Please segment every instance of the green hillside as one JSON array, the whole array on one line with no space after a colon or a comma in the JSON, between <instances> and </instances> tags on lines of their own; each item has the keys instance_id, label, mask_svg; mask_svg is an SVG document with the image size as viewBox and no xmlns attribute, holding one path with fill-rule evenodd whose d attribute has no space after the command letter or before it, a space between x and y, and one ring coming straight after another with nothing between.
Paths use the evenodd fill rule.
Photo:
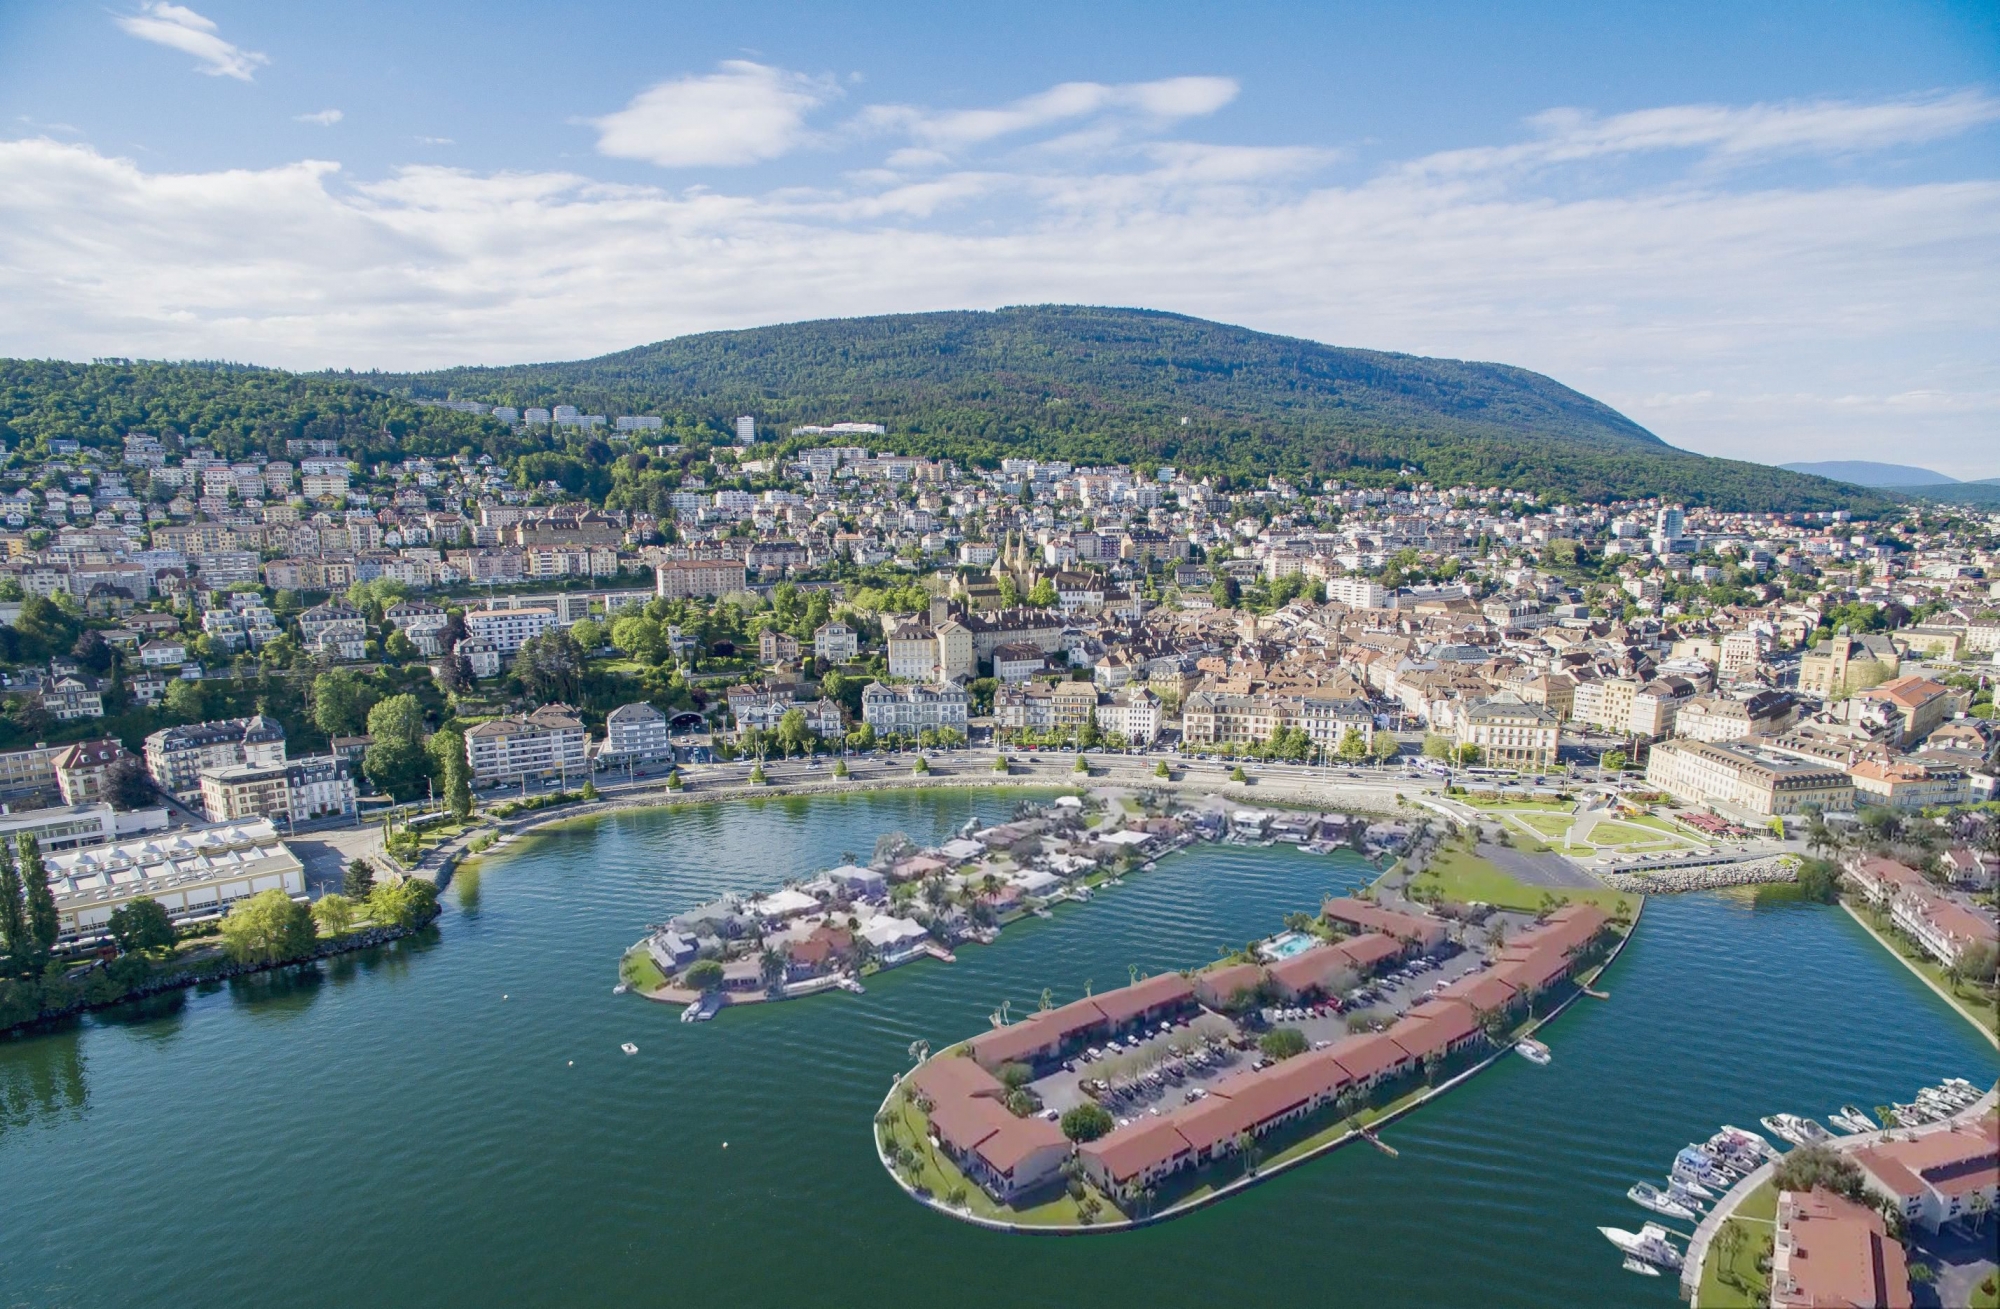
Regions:
<instances>
[{"instance_id":1,"label":"green hillside","mask_svg":"<svg viewBox=\"0 0 2000 1309\"><path fill-rule=\"evenodd\" d=\"M885 422L896 450L989 462L1010 454L1103 462L1158 461L1256 479L1270 473L1332 476L1376 484L1397 481L1408 467L1419 480L1542 488L1588 499L1655 493L1732 508L1873 508L1886 501L1850 486L1747 463L1714 460L1674 449L1613 409L1539 374L1509 366L1345 349L1154 311L1038 305L990 312L955 312L817 321L677 338L586 361L376 377L377 384L410 394L536 406L566 401L596 412L755 414L765 427L847 420Z\"/></svg>"},{"instance_id":2,"label":"green hillside","mask_svg":"<svg viewBox=\"0 0 2000 1309\"><path fill-rule=\"evenodd\" d=\"M588 412L661 414L682 439L724 438L736 414L755 414L765 430L851 419L887 423L886 448L989 465L1008 454L1098 462L1156 462L1258 482L1267 474L1329 476L1376 486L1422 480L1536 489L1586 501L1653 494L1731 509L1885 509L1894 502L1882 493L1763 465L1711 459L1673 448L1611 408L1541 375L1515 367L1346 349L1151 311L1050 306L811 322L682 337L586 361L410 374L296 374L241 365L0 361L0 435L12 450L63 437L115 448L127 430L170 431L209 442L229 457L259 449L280 455L290 437L335 437L354 455L489 453L500 460L551 450L599 467L578 485L608 487L614 451L603 440L543 431L520 435L491 420L412 403L417 399L470 399L521 406L575 403Z\"/></svg>"}]
</instances>

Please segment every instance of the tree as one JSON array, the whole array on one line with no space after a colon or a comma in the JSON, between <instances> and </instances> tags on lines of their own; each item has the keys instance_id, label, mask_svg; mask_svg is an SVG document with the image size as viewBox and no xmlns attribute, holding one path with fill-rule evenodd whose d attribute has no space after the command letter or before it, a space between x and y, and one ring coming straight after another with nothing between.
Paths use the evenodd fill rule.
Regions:
<instances>
[{"instance_id":1,"label":"tree","mask_svg":"<svg viewBox=\"0 0 2000 1309\"><path fill-rule=\"evenodd\" d=\"M0 945L18 964L30 954L21 880L12 849L0 839Z\"/></svg>"},{"instance_id":2,"label":"tree","mask_svg":"<svg viewBox=\"0 0 2000 1309\"><path fill-rule=\"evenodd\" d=\"M348 897L358 900L367 899L376 883L372 864L366 858L356 857L348 864L343 881L343 890Z\"/></svg>"},{"instance_id":3,"label":"tree","mask_svg":"<svg viewBox=\"0 0 2000 1309\"><path fill-rule=\"evenodd\" d=\"M425 879L410 877L396 882L377 885L368 895L368 915L377 925L404 928L415 927L435 917L439 909L436 885Z\"/></svg>"},{"instance_id":4,"label":"tree","mask_svg":"<svg viewBox=\"0 0 2000 1309\"><path fill-rule=\"evenodd\" d=\"M237 902L222 921L221 928L225 948L232 959L240 963L274 963L303 956L312 949L316 937L311 910L307 906L296 902L283 890L274 888Z\"/></svg>"},{"instance_id":5,"label":"tree","mask_svg":"<svg viewBox=\"0 0 2000 1309\"><path fill-rule=\"evenodd\" d=\"M1425 736L1422 746L1422 753L1425 757L1438 760L1448 760L1452 758L1453 746L1450 738L1431 732Z\"/></svg>"},{"instance_id":6,"label":"tree","mask_svg":"<svg viewBox=\"0 0 2000 1309\"><path fill-rule=\"evenodd\" d=\"M1818 1185L1854 1200L1862 1200L1864 1193L1864 1183L1859 1167L1848 1157L1824 1146L1809 1145L1796 1148L1780 1158L1770 1181L1776 1190L1806 1192Z\"/></svg>"},{"instance_id":7,"label":"tree","mask_svg":"<svg viewBox=\"0 0 2000 1309\"><path fill-rule=\"evenodd\" d=\"M724 979L724 970L721 963L713 959L701 959L689 966L682 976L683 985L700 992L707 992L720 988Z\"/></svg>"},{"instance_id":8,"label":"tree","mask_svg":"<svg viewBox=\"0 0 2000 1309\"><path fill-rule=\"evenodd\" d=\"M1829 904L1838 903L1840 874L1837 866L1823 859L1807 859L1801 862L1797 872L1797 884L1801 893L1806 899Z\"/></svg>"},{"instance_id":9,"label":"tree","mask_svg":"<svg viewBox=\"0 0 2000 1309\"><path fill-rule=\"evenodd\" d=\"M791 709L782 715L775 734L777 743L784 756L788 758L795 749L802 754L809 754L818 738L808 725L803 710Z\"/></svg>"},{"instance_id":10,"label":"tree","mask_svg":"<svg viewBox=\"0 0 2000 1309\"><path fill-rule=\"evenodd\" d=\"M212 698L205 683L199 680L176 679L169 685L161 702L166 714L177 722L189 723L206 721L210 716Z\"/></svg>"},{"instance_id":11,"label":"tree","mask_svg":"<svg viewBox=\"0 0 2000 1309\"><path fill-rule=\"evenodd\" d=\"M1384 731L1374 733L1371 745L1371 752L1378 761L1385 763L1396 758L1400 750L1400 743L1392 733Z\"/></svg>"},{"instance_id":12,"label":"tree","mask_svg":"<svg viewBox=\"0 0 2000 1309\"><path fill-rule=\"evenodd\" d=\"M153 803L156 797L154 783L143 762L135 757L126 754L112 764L107 775L107 796L115 808L126 810L143 808Z\"/></svg>"},{"instance_id":13,"label":"tree","mask_svg":"<svg viewBox=\"0 0 2000 1309\"><path fill-rule=\"evenodd\" d=\"M370 690L353 672L342 668L321 673L313 681L311 690L312 720L315 726L329 738L362 734L368 719L372 697Z\"/></svg>"},{"instance_id":14,"label":"tree","mask_svg":"<svg viewBox=\"0 0 2000 1309\"><path fill-rule=\"evenodd\" d=\"M433 775L442 779L442 788L446 805L456 819L462 822L471 814L470 770L467 761L463 734L455 729L445 729L433 734L424 744L431 761Z\"/></svg>"},{"instance_id":15,"label":"tree","mask_svg":"<svg viewBox=\"0 0 2000 1309\"><path fill-rule=\"evenodd\" d=\"M1603 770L1613 772L1622 771L1628 763L1628 757L1624 751L1616 750L1610 750L1601 755L1599 765Z\"/></svg>"},{"instance_id":16,"label":"tree","mask_svg":"<svg viewBox=\"0 0 2000 1309\"><path fill-rule=\"evenodd\" d=\"M38 843L34 837L24 834L18 838L20 877L23 887L28 943L36 956L45 956L52 950L58 938L60 924Z\"/></svg>"},{"instance_id":17,"label":"tree","mask_svg":"<svg viewBox=\"0 0 2000 1309\"><path fill-rule=\"evenodd\" d=\"M423 747L424 716L421 704L414 695L405 693L382 700L369 711L367 725L371 741L363 758L363 771L371 783L400 801L410 799L422 793L424 780L429 776L428 758Z\"/></svg>"},{"instance_id":18,"label":"tree","mask_svg":"<svg viewBox=\"0 0 2000 1309\"><path fill-rule=\"evenodd\" d=\"M155 900L143 896L128 902L112 912L107 926L122 952L132 953L165 948L174 944L176 933L166 909Z\"/></svg>"},{"instance_id":19,"label":"tree","mask_svg":"<svg viewBox=\"0 0 2000 1309\"><path fill-rule=\"evenodd\" d=\"M331 893L324 896L312 906L313 917L321 932L328 937L338 937L350 930L356 918L356 906L347 896L337 893Z\"/></svg>"},{"instance_id":20,"label":"tree","mask_svg":"<svg viewBox=\"0 0 2000 1309\"><path fill-rule=\"evenodd\" d=\"M759 975L767 988L774 988L784 981L789 968L787 956L775 947L766 947L759 957Z\"/></svg>"},{"instance_id":21,"label":"tree","mask_svg":"<svg viewBox=\"0 0 2000 1309\"><path fill-rule=\"evenodd\" d=\"M581 698L582 674L586 654L579 642L566 629L550 629L524 642L517 654L513 669L531 698L544 702L574 703Z\"/></svg>"},{"instance_id":22,"label":"tree","mask_svg":"<svg viewBox=\"0 0 2000 1309\"><path fill-rule=\"evenodd\" d=\"M1339 759L1350 764L1358 762L1368 754L1367 748L1358 729L1350 727L1343 731L1336 748L1336 754Z\"/></svg>"},{"instance_id":23,"label":"tree","mask_svg":"<svg viewBox=\"0 0 2000 1309\"><path fill-rule=\"evenodd\" d=\"M1281 1061L1303 1053L1307 1048L1307 1042L1303 1033L1296 1028L1280 1027L1265 1033L1259 1040L1258 1045L1263 1054L1275 1061Z\"/></svg>"},{"instance_id":24,"label":"tree","mask_svg":"<svg viewBox=\"0 0 2000 1309\"><path fill-rule=\"evenodd\" d=\"M1060 1120L1061 1129L1067 1139L1080 1143L1098 1139L1112 1130L1116 1124L1111 1114L1100 1105L1093 1103L1083 1103L1065 1111Z\"/></svg>"},{"instance_id":25,"label":"tree","mask_svg":"<svg viewBox=\"0 0 2000 1309\"><path fill-rule=\"evenodd\" d=\"M1456 749L1456 759L1461 767L1470 767L1479 763L1483 753L1480 746L1467 742Z\"/></svg>"},{"instance_id":26,"label":"tree","mask_svg":"<svg viewBox=\"0 0 2000 1309\"><path fill-rule=\"evenodd\" d=\"M1036 582L1028 595L1026 603L1030 606L1038 608L1050 608L1056 605L1058 598L1051 580L1044 576Z\"/></svg>"}]
</instances>

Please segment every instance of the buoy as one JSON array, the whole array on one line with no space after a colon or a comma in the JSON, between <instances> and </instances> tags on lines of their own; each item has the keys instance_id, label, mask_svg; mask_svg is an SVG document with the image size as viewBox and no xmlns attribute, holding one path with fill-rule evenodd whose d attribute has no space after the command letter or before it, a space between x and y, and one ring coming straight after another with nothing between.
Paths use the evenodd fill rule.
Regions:
<instances>
[{"instance_id":1,"label":"buoy","mask_svg":"<svg viewBox=\"0 0 2000 1309\"><path fill-rule=\"evenodd\" d=\"M722 1148L726 1150L729 1148L729 1142L725 1141L722 1144Z\"/></svg>"},{"instance_id":2,"label":"buoy","mask_svg":"<svg viewBox=\"0 0 2000 1309\"><path fill-rule=\"evenodd\" d=\"M568 1066L573 1067L574 1065L574 1060L568 1061Z\"/></svg>"}]
</instances>

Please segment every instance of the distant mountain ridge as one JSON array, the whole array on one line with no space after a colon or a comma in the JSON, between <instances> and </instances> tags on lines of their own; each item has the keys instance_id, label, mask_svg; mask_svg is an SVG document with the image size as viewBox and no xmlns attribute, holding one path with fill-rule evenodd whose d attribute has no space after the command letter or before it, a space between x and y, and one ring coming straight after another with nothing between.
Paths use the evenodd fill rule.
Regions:
<instances>
[{"instance_id":1,"label":"distant mountain ridge","mask_svg":"<svg viewBox=\"0 0 2000 1309\"><path fill-rule=\"evenodd\" d=\"M1898 489L1956 484L1959 480L1923 467L1879 462L1850 460L1846 461L1798 462L1778 465L1786 470L1833 479L1871 488Z\"/></svg>"},{"instance_id":2,"label":"distant mountain ridge","mask_svg":"<svg viewBox=\"0 0 2000 1309\"><path fill-rule=\"evenodd\" d=\"M709 422L734 413L754 414L765 428L849 420L885 422L885 448L989 463L1005 456L1060 458L1082 463L1147 462L1203 468L1251 481L1268 475L1338 477L1376 485L1402 480L1517 487L1594 500L1655 495L1728 509L1884 509L1891 501L1850 486L1759 464L1715 459L1676 449L1617 411L1538 373L1511 366L1348 349L1152 310L1048 305L817 321L685 336L582 361L358 376L354 380L414 398L476 400L522 406L573 403L593 412L689 415Z\"/></svg>"}]
</instances>

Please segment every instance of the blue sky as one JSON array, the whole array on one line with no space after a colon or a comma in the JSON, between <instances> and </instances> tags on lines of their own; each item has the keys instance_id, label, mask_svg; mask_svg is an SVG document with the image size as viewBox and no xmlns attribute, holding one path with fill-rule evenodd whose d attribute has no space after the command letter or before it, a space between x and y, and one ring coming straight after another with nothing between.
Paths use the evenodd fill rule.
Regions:
<instances>
[{"instance_id":1,"label":"blue sky","mask_svg":"<svg viewBox=\"0 0 2000 1309\"><path fill-rule=\"evenodd\" d=\"M939 5L281 4L116 0L109 5L0 3L0 286L16 312L0 320L0 353L67 356L228 357L292 366L406 367L583 356L683 332L819 316L1054 301L1145 304L1343 344L1519 363L1599 396L1684 447L1770 460L1853 457L1919 462L1959 476L2000 476L2000 24L1991 5L1542 5L1520 13L1489 5Z\"/></svg>"}]
</instances>

